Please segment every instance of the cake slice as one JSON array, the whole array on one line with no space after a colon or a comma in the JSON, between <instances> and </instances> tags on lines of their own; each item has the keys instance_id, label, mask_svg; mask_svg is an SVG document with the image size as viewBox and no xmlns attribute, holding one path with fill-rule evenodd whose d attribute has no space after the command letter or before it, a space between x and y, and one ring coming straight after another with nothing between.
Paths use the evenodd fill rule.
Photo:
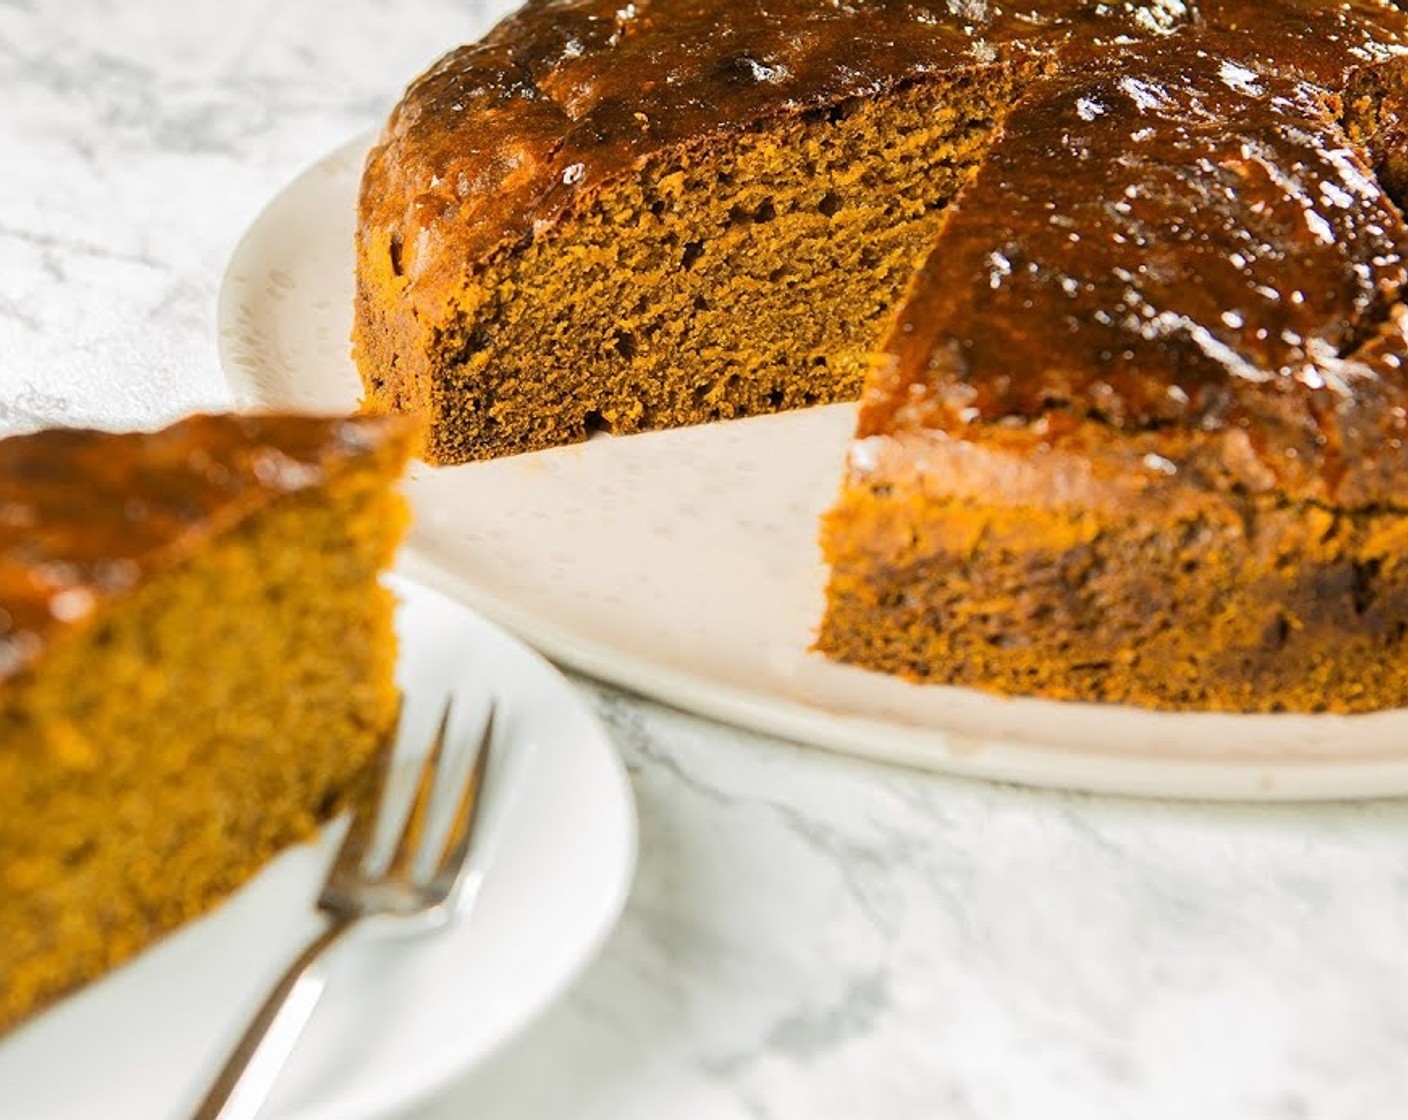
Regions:
<instances>
[{"instance_id":1,"label":"cake slice","mask_svg":"<svg viewBox=\"0 0 1408 1120\"><path fill-rule=\"evenodd\" d=\"M155 433L121 434L57 429L0 441L0 1031L126 959L164 932L216 904L284 846L308 837L349 799L388 735L396 710L391 594L378 583L408 520L395 484L417 438L417 423L405 418L326 419L296 416L197 416Z\"/></svg>"}]
</instances>

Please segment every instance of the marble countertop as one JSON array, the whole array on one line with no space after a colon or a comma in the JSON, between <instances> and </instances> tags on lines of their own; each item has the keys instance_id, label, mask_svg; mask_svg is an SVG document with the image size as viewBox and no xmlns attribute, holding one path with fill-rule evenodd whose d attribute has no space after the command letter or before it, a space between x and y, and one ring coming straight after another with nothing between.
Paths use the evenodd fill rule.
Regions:
<instances>
[{"instance_id":1,"label":"marble countertop","mask_svg":"<svg viewBox=\"0 0 1408 1120\"><path fill-rule=\"evenodd\" d=\"M633 777L643 829L639 877L616 935L568 997L501 1056L413 1115L426 1120L619 1120L780 1118L1010 1120L1109 1117L1287 1120L1400 1117L1408 1103L1408 804L1248 807L1163 804L1022 791L878 767L744 734L582 681L621 748ZM270 196L307 163L381 119L408 78L446 47L484 31L501 6L462 0L250 0L189 4L168 0L0 0L0 431L52 422L145 425L228 400L215 353L213 301L234 242Z\"/></svg>"}]
</instances>

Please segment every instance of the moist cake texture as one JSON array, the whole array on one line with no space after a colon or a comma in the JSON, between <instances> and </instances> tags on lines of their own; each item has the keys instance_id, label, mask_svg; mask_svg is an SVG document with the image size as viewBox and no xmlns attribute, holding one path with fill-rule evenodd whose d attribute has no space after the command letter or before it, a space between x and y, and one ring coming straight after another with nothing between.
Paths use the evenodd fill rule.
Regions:
<instances>
[{"instance_id":1,"label":"moist cake texture","mask_svg":"<svg viewBox=\"0 0 1408 1120\"><path fill-rule=\"evenodd\" d=\"M1408 16L1386 0L1160 0L1144 3L814 5L796 0L727 6L666 0L623 6L532 2L477 45L453 52L413 85L367 164L359 222L356 348L370 407L429 414L433 460L450 463L580 439L595 427L624 432L855 397L863 402L841 496L822 529L832 575L817 647L834 658L912 678L1057 697L1232 710L1365 710L1407 703L1408 573L1404 573L1405 225Z\"/></svg>"},{"instance_id":2,"label":"moist cake texture","mask_svg":"<svg viewBox=\"0 0 1408 1120\"><path fill-rule=\"evenodd\" d=\"M354 795L395 718L393 603L377 581L403 530L407 513L393 486L411 449L416 425L404 419L206 416L155 433L121 434L59 429L0 441L0 1032L126 959L166 931L220 901L280 849L307 836Z\"/></svg>"},{"instance_id":3,"label":"moist cake texture","mask_svg":"<svg viewBox=\"0 0 1408 1120\"><path fill-rule=\"evenodd\" d=\"M430 417L429 461L451 463L577 441L596 429L623 433L855 397L864 365L909 274L1026 76L1049 64L1042 46L1173 25L1164 5L1039 3L1013 15L987 4L981 33L940 3L833 5L798 1L718 5L658 0L652 3L530 3L477 44L451 52L413 85L370 158L361 190L355 347L370 407L423 412Z\"/></svg>"}]
</instances>

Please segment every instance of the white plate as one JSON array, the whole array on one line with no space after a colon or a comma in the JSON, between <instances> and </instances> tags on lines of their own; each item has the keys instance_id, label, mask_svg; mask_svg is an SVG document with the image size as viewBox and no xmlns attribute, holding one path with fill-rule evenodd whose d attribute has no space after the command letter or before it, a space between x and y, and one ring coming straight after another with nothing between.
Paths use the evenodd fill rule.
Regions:
<instances>
[{"instance_id":1,"label":"white plate","mask_svg":"<svg viewBox=\"0 0 1408 1120\"><path fill-rule=\"evenodd\" d=\"M637 830L629 786L614 748L572 687L540 658L456 602L407 581L395 580L402 602L397 625L403 641L400 676L410 699L404 730L408 744L424 744L440 697L451 687L467 699L458 721L472 734L479 715L473 697L498 697L498 733L472 863L487 876L467 919L439 930L411 933L363 927L333 952L329 987L261 1120L359 1120L407 1106L490 1054L549 1004L589 961L619 916L634 869ZM0 1041L0 1114L9 1120L175 1120L188 1115L269 985L319 924L311 905L341 828L334 828L321 841L288 851L215 913L169 937L128 965Z\"/></svg>"},{"instance_id":2,"label":"white plate","mask_svg":"<svg viewBox=\"0 0 1408 1120\"><path fill-rule=\"evenodd\" d=\"M822 605L824 573L815 542L817 518L834 497L854 409L841 406L670 432L591 441L585 445L439 471L419 469L410 488L417 514L412 561L419 576L469 602L565 664L716 718L827 747L954 773L1060 787L1167 796L1309 799L1408 794L1408 712L1348 718L1149 713L1126 708L1001 699L958 688L921 687L827 662L807 652ZM349 354L356 185L367 141L362 138L313 167L277 197L246 234L228 269L219 308L222 361L241 404L347 410L360 396Z\"/></svg>"}]
</instances>

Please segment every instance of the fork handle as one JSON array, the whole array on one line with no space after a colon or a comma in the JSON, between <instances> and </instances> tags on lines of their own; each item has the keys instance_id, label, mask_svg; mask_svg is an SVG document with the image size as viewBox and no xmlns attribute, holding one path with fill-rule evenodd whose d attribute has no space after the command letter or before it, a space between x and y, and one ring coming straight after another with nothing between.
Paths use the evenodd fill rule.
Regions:
<instances>
[{"instance_id":1,"label":"fork handle","mask_svg":"<svg viewBox=\"0 0 1408 1120\"><path fill-rule=\"evenodd\" d=\"M357 922L357 915L337 915L288 968L253 1018L199 1107L192 1113L192 1120L254 1120L267 1099L276 1079L291 1054L323 992L327 978L311 966Z\"/></svg>"}]
</instances>

